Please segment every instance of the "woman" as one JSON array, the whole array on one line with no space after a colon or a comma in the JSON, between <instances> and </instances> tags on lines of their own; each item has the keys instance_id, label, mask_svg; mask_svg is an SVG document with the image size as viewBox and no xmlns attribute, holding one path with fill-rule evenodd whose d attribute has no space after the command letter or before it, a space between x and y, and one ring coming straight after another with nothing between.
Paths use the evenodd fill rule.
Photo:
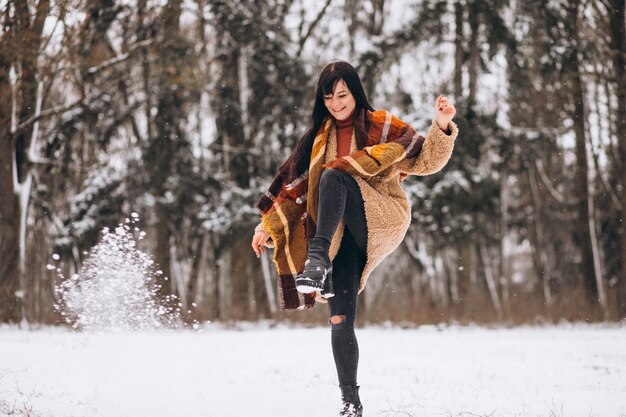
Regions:
<instances>
[{"instance_id":1,"label":"woman","mask_svg":"<svg viewBox=\"0 0 626 417\"><path fill-rule=\"evenodd\" d=\"M332 348L344 405L339 416L362 416L362 410L357 383L358 349L354 328L358 293L364 289L367 278L373 269L402 242L411 220L411 208L400 183L407 174L426 175L439 171L450 158L458 130L452 119L456 111L454 105L441 95L436 100L434 120L425 138L412 127L385 111L375 111L369 103L356 70L347 62L339 61L325 66L318 80L311 128L305 133L288 159L283 163L270 187L258 203L262 222L256 227L252 245L257 257L265 251L264 247L274 247L274 259L279 275L279 285L282 309L299 309L311 307L316 299L329 303Z\"/></svg>"}]
</instances>

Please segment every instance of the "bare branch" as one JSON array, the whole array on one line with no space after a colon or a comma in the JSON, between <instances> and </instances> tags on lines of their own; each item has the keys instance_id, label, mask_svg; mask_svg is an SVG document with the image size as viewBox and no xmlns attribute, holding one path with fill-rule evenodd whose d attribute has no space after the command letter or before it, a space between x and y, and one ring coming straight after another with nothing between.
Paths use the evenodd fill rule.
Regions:
<instances>
[{"instance_id":1,"label":"bare branch","mask_svg":"<svg viewBox=\"0 0 626 417\"><path fill-rule=\"evenodd\" d=\"M316 18L311 24L308 29L306 34L300 40L299 44L299 48L297 54L298 58L301 54L305 43L312 33L314 29L321 20L330 4L332 0L327 0L325 4L320 12Z\"/></svg>"},{"instance_id":2,"label":"bare branch","mask_svg":"<svg viewBox=\"0 0 626 417\"><path fill-rule=\"evenodd\" d=\"M86 99L82 98L70 104L66 105L58 106L41 111L38 115L35 115L18 125L16 131L24 129L46 117L60 113L64 113L82 105Z\"/></svg>"},{"instance_id":3,"label":"bare branch","mask_svg":"<svg viewBox=\"0 0 626 417\"><path fill-rule=\"evenodd\" d=\"M39 80L37 88L35 110L33 117L37 118L33 125L32 133L28 153L28 157L31 162L41 162L41 158L37 154L37 144L39 133L39 121L38 117L40 116L43 99L43 81Z\"/></svg>"},{"instance_id":4,"label":"bare branch","mask_svg":"<svg viewBox=\"0 0 626 417\"><path fill-rule=\"evenodd\" d=\"M127 52L113 58L106 60L95 66L88 68L86 72L92 75L97 73L107 68L117 64L126 60L131 57L134 52L139 49L151 45L155 41L152 39L147 39L135 43L129 48Z\"/></svg>"},{"instance_id":5,"label":"bare branch","mask_svg":"<svg viewBox=\"0 0 626 417\"><path fill-rule=\"evenodd\" d=\"M543 163L540 159L535 159L535 165L542 181L553 198L558 202L562 204L566 204L566 199L559 191L555 189L547 175L544 168Z\"/></svg>"}]
</instances>

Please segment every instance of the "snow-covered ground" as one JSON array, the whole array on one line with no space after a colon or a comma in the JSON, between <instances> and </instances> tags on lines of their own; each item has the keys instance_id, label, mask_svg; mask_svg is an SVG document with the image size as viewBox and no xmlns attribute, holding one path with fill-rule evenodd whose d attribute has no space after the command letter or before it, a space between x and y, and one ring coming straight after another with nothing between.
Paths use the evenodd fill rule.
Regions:
<instances>
[{"instance_id":1,"label":"snow-covered ground","mask_svg":"<svg viewBox=\"0 0 626 417\"><path fill-rule=\"evenodd\" d=\"M259 325L241 329L207 328L202 332L180 331L78 333L56 328L28 331L0 326L0 415L146 417L207 417L328 417L337 415L339 397L329 340L330 334L327 328L266 328ZM412 329L370 327L358 330L361 354L359 378L366 417L383 416L626 416L626 327L559 326L533 328L497 329L449 327L423 327Z\"/></svg>"}]
</instances>

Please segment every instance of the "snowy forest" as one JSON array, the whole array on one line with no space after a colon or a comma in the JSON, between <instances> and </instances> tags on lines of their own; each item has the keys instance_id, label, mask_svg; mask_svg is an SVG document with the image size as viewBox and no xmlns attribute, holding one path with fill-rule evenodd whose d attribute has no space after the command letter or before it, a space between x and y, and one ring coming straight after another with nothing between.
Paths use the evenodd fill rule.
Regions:
<instances>
[{"instance_id":1,"label":"snowy forest","mask_svg":"<svg viewBox=\"0 0 626 417\"><path fill-rule=\"evenodd\" d=\"M214 1L210 0L1 0L0 71L0 322L60 323L54 286L79 271L106 227L114 227L135 213L145 238L139 243L159 267L160 297L176 296L188 320L215 321L275 319L322 323L327 314L324 304L303 312L278 312L276 274L270 252L257 259L249 244L260 217L256 204L300 136L309 127L317 75L329 61L342 58L356 66L374 109L387 109L423 132L431 123L435 98L442 93L455 103L460 134L450 163L436 175L409 178L401 184L412 202L413 220L403 245L375 270L359 300L360 322L461 323L533 323L539 321L617 321L626 317L626 112L626 41L624 0L319 0Z\"/></svg>"}]
</instances>

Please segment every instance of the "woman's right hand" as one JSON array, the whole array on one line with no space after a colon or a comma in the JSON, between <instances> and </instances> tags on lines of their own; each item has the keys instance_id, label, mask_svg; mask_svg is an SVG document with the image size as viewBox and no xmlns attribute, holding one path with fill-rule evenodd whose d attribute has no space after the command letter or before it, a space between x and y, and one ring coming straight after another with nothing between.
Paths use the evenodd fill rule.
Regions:
<instances>
[{"instance_id":1,"label":"woman's right hand","mask_svg":"<svg viewBox=\"0 0 626 417\"><path fill-rule=\"evenodd\" d=\"M454 105L448 101L447 97L442 97L441 95L436 99L435 110L435 117L438 125L441 129L445 131L449 128L449 124L456 113L456 109Z\"/></svg>"},{"instance_id":2,"label":"woman's right hand","mask_svg":"<svg viewBox=\"0 0 626 417\"><path fill-rule=\"evenodd\" d=\"M257 258L259 258L261 254L265 253L265 244L269 240L270 236L267 232L263 231L259 231L254 234L252 241L252 245L251 243L253 249L256 254Z\"/></svg>"}]
</instances>

